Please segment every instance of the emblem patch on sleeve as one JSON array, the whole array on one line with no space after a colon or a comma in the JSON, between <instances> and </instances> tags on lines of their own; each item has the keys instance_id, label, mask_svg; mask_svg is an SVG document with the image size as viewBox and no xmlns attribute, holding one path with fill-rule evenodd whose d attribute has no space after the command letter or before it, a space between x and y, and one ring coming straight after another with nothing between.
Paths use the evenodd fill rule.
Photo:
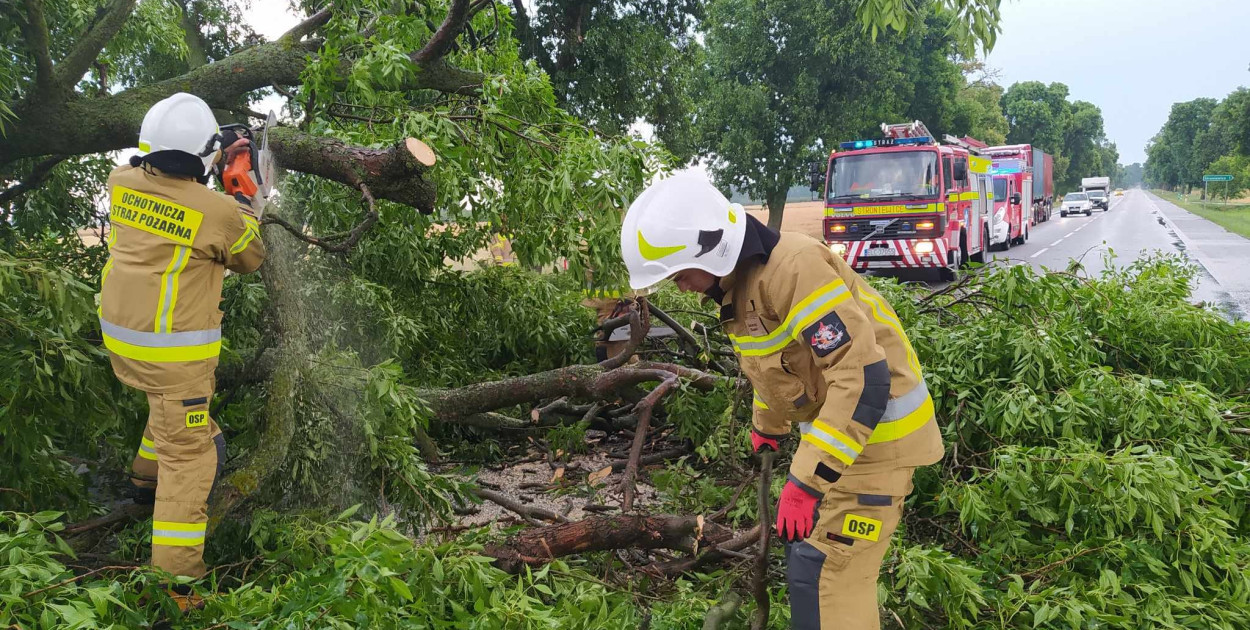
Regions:
<instances>
[{"instance_id":1,"label":"emblem patch on sleeve","mask_svg":"<svg viewBox=\"0 0 1250 630\"><path fill-rule=\"evenodd\" d=\"M851 337L845 325L835 311L831 312L803 330L803 338L809 343L815 354L819 357L825 357L851 341Z\"/></svg>"},{"instance_id":2,"label":"emblem patch on sleeve","mask_svg":"<svg viewBox=\"0 0 1250 630\"><path fill-rule=\"evenodd\" d=\"M842 534L846 536L868 540L874 542L878 542L883 526L882 521L852 514L847 514L845 518Z\"/></svg>"},{"instance_id":3,"label":"emblem patch on sleeve","mask_svg":"<svg viewBox=\"0 0 1250 630\"><path fill-rule=\"evenodd\" d=\"M186 427L191 428L207 426L209 417L208 411L190 411L186 413Z\"/></svg>"}]
</instances>

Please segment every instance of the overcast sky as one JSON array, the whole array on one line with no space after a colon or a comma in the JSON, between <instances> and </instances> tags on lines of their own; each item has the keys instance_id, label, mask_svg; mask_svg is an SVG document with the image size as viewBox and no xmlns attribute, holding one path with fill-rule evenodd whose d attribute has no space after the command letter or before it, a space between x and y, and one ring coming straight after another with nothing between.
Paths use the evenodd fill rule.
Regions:
<instances>
[{"instance_id":1,"label":"overcast sky","mask_svg":"<svg viewBox=\"0 0 1250 630\"><path fill-rule=\"evenodd\" d=\"M1002 7L1003 31L986 61L1001 72L999 80L1005 87L1019 81L1063 82L1070 87L1070 99L1090 101L1102 109L1107 136L1117 144L1121 163L1145 162L1145 145L1166 120L1172 104L1200 97L1222 98L1237 87L1250 84L1250 0L1005 0Z\"/></svg>"}]
</instances>

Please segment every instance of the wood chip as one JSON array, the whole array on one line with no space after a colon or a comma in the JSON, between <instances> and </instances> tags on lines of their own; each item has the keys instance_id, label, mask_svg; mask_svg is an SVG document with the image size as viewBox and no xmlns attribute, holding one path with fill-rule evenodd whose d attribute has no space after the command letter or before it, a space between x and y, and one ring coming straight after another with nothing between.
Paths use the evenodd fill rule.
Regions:
<instances>
[{"instance_id":1,"label":"wood chip","mask_svg":"<svg viewBox=\"0 0 1250 630\"><path fill-rule=\"evenodd\" d=\"M588 475L587 479L590 484L597 484L602 482L611 475L613 470L612 466L607 466Z\"/></svg>"}]
</instances>

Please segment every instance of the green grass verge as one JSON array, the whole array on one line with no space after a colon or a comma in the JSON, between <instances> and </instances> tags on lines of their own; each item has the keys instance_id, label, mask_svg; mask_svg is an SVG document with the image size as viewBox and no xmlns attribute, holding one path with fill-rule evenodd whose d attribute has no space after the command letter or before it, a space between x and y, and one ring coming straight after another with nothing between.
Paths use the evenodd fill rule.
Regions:
<instances>
[{"instance_id":1,"label":"green grass verge","mask_svg":"<svg viewBox=\"0 0 1250 630\"><path fill-rule=\"evenodd\" d=\"M1250 204L1213 202L1204 203L1196 200L1196 195L1190 195L1188 201L1181 195L1175 192L1160 190L1151 190L1154 194L1195 214L1216 223L1229 230L1250 239Z\"/></svg>"}]
</instances>

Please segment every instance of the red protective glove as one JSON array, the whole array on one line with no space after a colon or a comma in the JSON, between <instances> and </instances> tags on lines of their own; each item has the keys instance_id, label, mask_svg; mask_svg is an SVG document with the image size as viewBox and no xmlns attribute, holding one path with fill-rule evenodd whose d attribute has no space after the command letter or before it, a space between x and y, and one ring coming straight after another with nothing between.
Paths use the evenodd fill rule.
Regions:
<instances>
[{"instance_id":1,"label":"red protective glove","mask_svg":"<svg viewBox=\"0 0 1250 630\"><path fill-rule=\"evenodd\" d=\"M810 494L801 488L792 481L788 481L783 488L778 504L776 527L780 538L785 541L794 542L804 539L811 535L814 525L814 515L817 502L819 498Z\"/></svg>"},{"instance_id":2,"label":"red protective glove","mask_svg":"<svg viewBox=\"0 0 1250 630\"><path fill-rule=\"evenodd\" d=\"M766 446L770 448L774 451L779 451L779 443L777 439L764 436L753 429L750 432L750 439L754 453L759 453L762 447Z\"/></svg>"}]
</instances>

